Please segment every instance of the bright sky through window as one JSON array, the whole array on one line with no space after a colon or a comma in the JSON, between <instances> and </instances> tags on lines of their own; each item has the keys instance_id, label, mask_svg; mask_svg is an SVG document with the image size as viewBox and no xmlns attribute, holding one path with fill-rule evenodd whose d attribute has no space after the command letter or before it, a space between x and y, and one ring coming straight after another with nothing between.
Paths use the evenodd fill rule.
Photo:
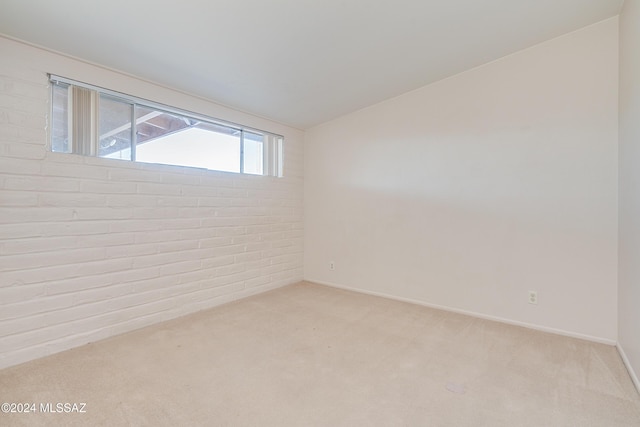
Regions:
<instances>
[{"instance_id":1,"label":"bright sky through window","mask_svg":"<svg viewBox=\"0 0 640 427\"><path fill-rule=\"evenodd\" d=\"M231 172L240 172L240 139L236 136L228 135L197 128L189 128L184 130L161 137L137 146L136 161L148 163L156 163L186 166ZM120 151L105 156L111 158L120 158Z\"/></svg>"}]
</instances>

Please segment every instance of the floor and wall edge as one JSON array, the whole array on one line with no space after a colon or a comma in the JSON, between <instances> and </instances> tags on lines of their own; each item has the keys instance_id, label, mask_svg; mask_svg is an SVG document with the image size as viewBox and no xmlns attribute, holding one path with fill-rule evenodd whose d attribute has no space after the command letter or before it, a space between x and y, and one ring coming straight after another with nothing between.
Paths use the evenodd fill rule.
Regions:
<instances>
[{"instance_id":1,"label":"floor and wall edge","mask_svg":"<svg viewBox=\"0 0 640 427\"><path fill-rule=\"evenodd\" d=\"M71 341L69 336L55 341L58 346L55 350L42 353L41 348L47 348L52 343L47 343L27 348L25 352L14 357L8 356L3 359L0 357L0 370L11 368L40 359L50 356L79 348L83 346L133 332L160 324L196 314L200 312L214 309L224 305L236 302L244 299L298 283L299 281L286 284L276 283L267 285L247 288L236 293L228 294L219 296L213 304L205 308L195 310L176 315L165 316L166 312L157 312L150 316L158 318L147 325L129 328L117 333L108 333L102 336L100 333L102 329L97 330L90 334L85 335L81 343Z\"/></svg>"},{"instance_id":2,"label":"floor and wall edge","mask_svg":"<svg viewBox=\"0 0 640 427\"><path fill-rule=\"evenodd\" d=\"M618 341L616 344L616 348L630 376L632 381L636 388L636 389L640 395L640 380L637 375L630 362L621 344Z\"/></svg>"},{"instance_id":3,"label":"floor and wall edge","mask_svg":"<svg viewBox=\"0 0 640 427\"><path fill-rule=\"evenodd\" d=\"M522 322L516 321L509 319L450 307L427 303L427 302L410 298L406 298L379 292L365 290L329 282L310 279L304 279L308 282L331 287L394 300L418 305L440 310L466 315L473 317L526 328L568 337L614 346L618 344L616 341L604 338L553 328Z\"/></svg>"}]
</instances>

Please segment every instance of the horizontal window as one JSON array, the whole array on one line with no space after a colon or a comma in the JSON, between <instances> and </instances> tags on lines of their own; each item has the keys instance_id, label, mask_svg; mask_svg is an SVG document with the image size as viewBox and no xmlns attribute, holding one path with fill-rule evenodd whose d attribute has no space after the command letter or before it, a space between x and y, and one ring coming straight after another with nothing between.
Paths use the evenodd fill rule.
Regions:
<instances>
[{"instance_id":1,"label":"horizontal window","mask_svg":"<svg viewBox=\"0 0 640 427\"><path fill-rule=\"evenodd\" d=\"M278 135L224 122L115 92L51 75L52 95L51 151L150 163L154 163L194 167L220 171L261 175L282 176L283 148L283 137Z\"/></svg>"}]
</instances>

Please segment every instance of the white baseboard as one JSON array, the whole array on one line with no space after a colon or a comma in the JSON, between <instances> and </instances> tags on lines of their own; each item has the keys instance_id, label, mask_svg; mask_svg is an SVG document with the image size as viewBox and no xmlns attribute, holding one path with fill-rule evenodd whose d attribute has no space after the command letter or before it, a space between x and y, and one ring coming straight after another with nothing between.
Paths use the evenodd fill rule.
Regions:
<instances>
[{"instance_id":1,"label":"white baseboard","mask_svg":"<svg viewBox=\"0 0 640 427\"><path fill-rule=\"evenodd\" d=\"M630 376L639 394L640 392L640 381L627 356L623 348L619 342L615 345Z\"/></svg>"},{"instance_id":2,"label":"white baseboard","mask_svg":"<svg viewBox=\"0 0 640 427\"><path fill-rule=\"evenodd\" d=\"M616 346L617 342L614 340L553 328L513 320L455 308L433 304L410 298L400 297L384 293L365 290L328 282L309 279L304 280L308 282L350 291L375 296L386 298L450 312L467 315L473 317L484 319L526 328L584 340L608 345L612 346Z\"/></svg>"}]
</instances>

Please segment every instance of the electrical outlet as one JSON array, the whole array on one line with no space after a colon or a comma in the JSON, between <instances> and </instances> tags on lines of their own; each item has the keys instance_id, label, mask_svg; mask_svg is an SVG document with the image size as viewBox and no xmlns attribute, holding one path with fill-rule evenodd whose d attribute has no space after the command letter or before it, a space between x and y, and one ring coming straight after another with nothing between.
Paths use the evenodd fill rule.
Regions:
<instances>
[{"instance_id":1,"label":"electrical outlet","mask_svg":"<svg viewBox=\"0 0 640 427\"><path fill-rule=\"evenodd\" d=\"M538 302L537 292L535 291L529 291L528 294L528 300L529 304L537 304Z\"/></svg>"},{"instance_id":2,"label":"electrical outlet","mask_svg":"<svg viewBox=\"0 0 640 427\"><path fill-rule=\"evenodd\" d=\"M329 268L331 271L335 270L335 263L334 261L330 261L329 264Z\"/></svg>"}]
</instances>

